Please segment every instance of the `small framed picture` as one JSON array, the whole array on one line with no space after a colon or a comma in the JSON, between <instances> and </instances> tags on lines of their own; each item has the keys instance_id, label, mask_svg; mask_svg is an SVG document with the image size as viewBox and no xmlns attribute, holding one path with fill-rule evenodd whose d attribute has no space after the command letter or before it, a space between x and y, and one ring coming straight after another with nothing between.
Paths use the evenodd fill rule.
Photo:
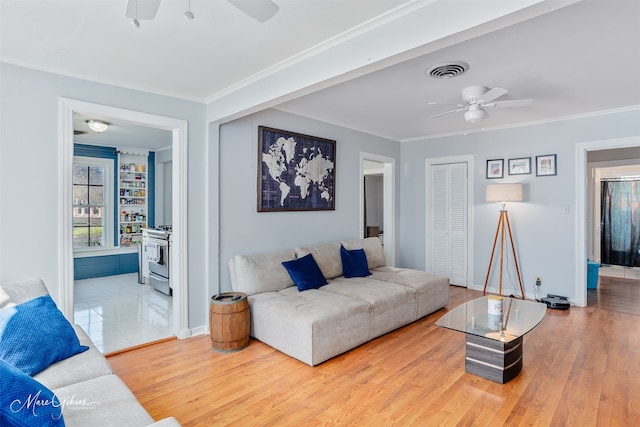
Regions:
<instances>
[{"instance_id":1,"label":"small framed picture","mask_svg":"<svg viewBox=\"0 0 640 427\"><path fill-rule=\"evenodd\" d=\"M552 176L557 175L556 154L546 155L536 156L536 176Z\"/></svg>"},{"instance_id":2,"label":"small framed picture","mask_svg":"<svg viewBox=\"0 0 640 427\"><path fill-rule=\"evenodd\" d=\"M503 178L504 174L503 169L504 163L504 159L493 159L491 160L487 160L487 164L486 177L488 179L494 179Z\"/></svg>"},{"instance_id":3,"label":"small framed picture","mask_svg":"<svg viewBox=\"0 0 640 427\"><path fill-rule=\"evenodd\" d=\"M508 171L509 175L516 175L531 174L531 157L527 157L525 158L517 158L508 160Z\"/></svg>"}]
</instances>

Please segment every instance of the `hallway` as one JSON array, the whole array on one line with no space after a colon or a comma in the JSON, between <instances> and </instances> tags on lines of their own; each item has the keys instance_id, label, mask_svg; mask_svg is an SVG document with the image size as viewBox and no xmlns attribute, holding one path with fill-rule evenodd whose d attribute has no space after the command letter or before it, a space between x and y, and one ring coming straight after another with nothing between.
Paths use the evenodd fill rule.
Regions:
<instances>
[{"instance_id":1,"label":"hallway","mask_svg":"<svg viewBox=\"0 0 640 427\"><path fill-rule=\"evenodd\" d=\"M640 316L640 280L635 279L607 276L600 274L597 289L587 289L587 307L599 308L625 314Z\"/></svg>"}]
</instances>

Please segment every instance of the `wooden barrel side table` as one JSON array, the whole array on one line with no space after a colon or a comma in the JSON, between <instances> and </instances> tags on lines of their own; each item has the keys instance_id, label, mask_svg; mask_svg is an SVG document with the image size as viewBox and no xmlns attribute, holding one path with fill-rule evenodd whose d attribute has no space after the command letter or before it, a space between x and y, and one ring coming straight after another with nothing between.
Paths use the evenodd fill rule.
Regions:
<instances>
[{"instance_id":1,"label":"wooden barrel side table","mask_svg":"<svg viewBox=\"0 0 640 427\"><path fill-rule=\"evenodd\" d=\"M249 344L250 324L250 314L248 300L246 294L237 292L228 292L215 295L211 298L210 311L210 335L213 349L222 353L229 353L239 351L243 349Z\"/></svg>"}]
</instances>

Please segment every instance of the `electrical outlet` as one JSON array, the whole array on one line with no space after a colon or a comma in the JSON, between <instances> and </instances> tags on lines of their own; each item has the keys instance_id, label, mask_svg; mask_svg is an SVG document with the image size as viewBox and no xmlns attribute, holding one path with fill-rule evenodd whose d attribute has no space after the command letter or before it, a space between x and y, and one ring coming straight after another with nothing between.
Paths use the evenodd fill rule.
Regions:
<instances>
[{"instance_id":1,"label":"electrical outlet","mask_svg":"<svg viewBox=\"0 0 640 427\"><path fill-rule=\"evenodd\" d=\"M537 286L541 286L541 278L540 276L536 276L535 281L535 285Z\"/></svg>"}]
</instances>

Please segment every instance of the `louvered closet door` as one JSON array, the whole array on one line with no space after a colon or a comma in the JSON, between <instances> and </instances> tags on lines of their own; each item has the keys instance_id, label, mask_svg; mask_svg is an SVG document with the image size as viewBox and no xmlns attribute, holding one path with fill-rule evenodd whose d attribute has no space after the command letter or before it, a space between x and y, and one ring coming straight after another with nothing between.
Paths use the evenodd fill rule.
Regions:
<instances>
[{"instance_id":1,"label":"louvered closet door","mask_svg":"<svg viewBox=\"0 0 640 427\"><path fill-rule=\"evenodd\" d=\"M431 266L434 273L447 276L452 284L463 286L467 286L467 211L467 163L456 163L452 164L431 165L431 213Z\"/></svg>"}]
</instances>

